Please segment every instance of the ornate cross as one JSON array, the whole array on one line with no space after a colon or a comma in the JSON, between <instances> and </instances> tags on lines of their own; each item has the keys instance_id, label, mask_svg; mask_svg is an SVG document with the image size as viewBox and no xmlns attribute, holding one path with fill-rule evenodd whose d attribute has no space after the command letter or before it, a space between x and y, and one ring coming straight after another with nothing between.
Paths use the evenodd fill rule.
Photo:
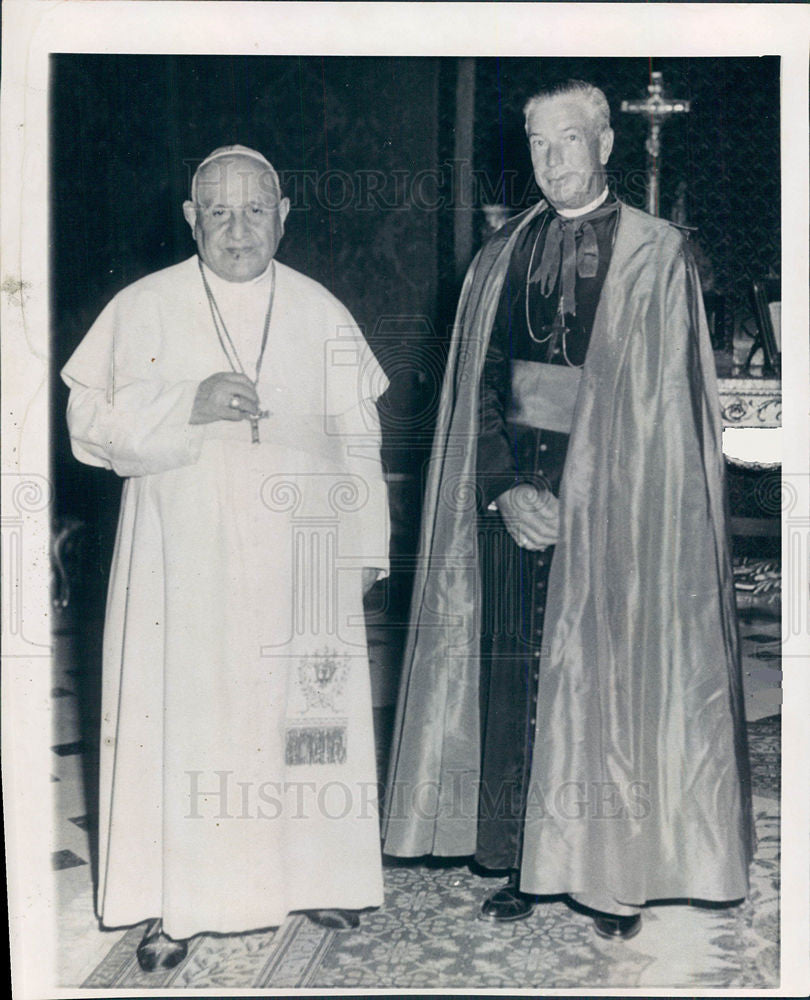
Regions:
<instances>
[{"instance_id":1,"label":"ornate cross","mask_svg":"<svg viewBox=\"0 0 810 1000\"><path fill-rule=\"evenodd\" d=\"M650 214L658 215L659 204L659 176L660 136L662 124L673 114L690 112L690 101L670 99L664 95L661 71L652 71L651 81L647 88L649 96L644 100L622 100L621 112L641 114L647 118L649 125L649 134L646 142L647 158L647 210Z\"/></svg>"},{"instance_id":2,"label":"ornate cross","mask_svg":"<svg viewBox=\"0 0 810 1000\"><path fill-rule=\"evenodd\" d=\"M251 427L251 440L254 445L260 443L259 430L259 420L269 418L272 414L272 412L268 410L259 410L257 415L248 417Z\"/></svg>"}]
</instances>

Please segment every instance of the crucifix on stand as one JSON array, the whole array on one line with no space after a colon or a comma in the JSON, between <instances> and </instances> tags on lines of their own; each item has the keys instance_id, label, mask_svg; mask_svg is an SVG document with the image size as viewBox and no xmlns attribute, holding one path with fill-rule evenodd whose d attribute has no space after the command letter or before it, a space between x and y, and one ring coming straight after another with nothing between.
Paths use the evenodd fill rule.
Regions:
<instances>
[{"instance_id":1,"label":"crucifix on stand","mask_svg":"<svg viewBox=\"0 0 810 1000\"><path fill-rule=\"evenodd\" d=\"M644 100L622 100L621 112L640 114L647 118L649 125L649 134L646 142L647 158L647 211L653 215L659 215L659 177L661 142L660 137L662 125L672 114L690 112L690 100L677 100L666 97L663 90L662 73L654 70L651 74L651 81L647 88L649 96Z\"/></svg>"}]
</instances>

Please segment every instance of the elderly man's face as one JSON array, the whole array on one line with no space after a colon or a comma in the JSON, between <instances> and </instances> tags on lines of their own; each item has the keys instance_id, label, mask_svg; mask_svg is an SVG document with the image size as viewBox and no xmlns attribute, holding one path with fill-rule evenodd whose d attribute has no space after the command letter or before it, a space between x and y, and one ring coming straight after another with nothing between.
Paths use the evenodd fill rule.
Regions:
<instances>
[{"instance_id":1,"label":"elderly man's face","mask_svg":"<svg viewBox=\"0 0 810 1000\"><path fill-rule=\"evenodd\" d=\"M275 254L284 230L284 224L289 208L288 198L280 199L273 174L252 158L237 156L220 158L206 166L197 177L196 203L184 202L184 215L192 229L201 259L216 274L227 281L240 282L248 281L262 274Z\"/></svg>"},{"instance_id":2,"label":"elderly man's face","mask_svg":"<svg viewBox=\"0 0 810 1000\"><path fill-rule=\"evenodd\" d=\"M585 101L575 95L560 95L543 100L533 108L527 120L527 131L535 179L547 199L555 209L576 209L584 206L601 194L606 182L605 169L613 145L613 131L608 128L599 133L594 126L591 108Z\"/></svg>"}]
</instances>

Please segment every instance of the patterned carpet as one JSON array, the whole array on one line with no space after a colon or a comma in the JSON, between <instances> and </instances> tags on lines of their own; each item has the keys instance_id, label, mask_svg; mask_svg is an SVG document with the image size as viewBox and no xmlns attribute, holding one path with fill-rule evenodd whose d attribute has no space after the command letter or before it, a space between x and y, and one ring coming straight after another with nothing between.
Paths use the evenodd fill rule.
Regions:
<instances>
[{"instance_id":1,"label":"patterned carpet","mask_svg":"<svg viewBox=\"0 0 810 1000\"><path fill-rule=\"evenodd\" d=\"M673 987L767 989L779 983L779 834L781 659L779 564L739 557L734 566L742 641L745 705L751 748L753 789L758 838L750 896L740 907L723 908L669 904L648 908L640 935L626 943L605 942L594 935L589 917L568 907L561 898L543 899L527 920L510 925L495 925L476 919L481 901L498 882L475 874L465 865L390 862L385 869L385 906L364 915L358 931L338 933L319 928L300 915L293 915L279 928L241 935L202 935L190 941L188 958L170 973L141 973L135 955L144 927L101 932L93 911L95 873L97 733L82 722L98 686L72 630L56 635L52 777L57 819L53 859L59 904L58 966L60 986L110 989L145 989L158 998L170 990L212 991L214 995L249 989L529 989ZM390 705L396 695L386 669L400 654L399 647L388 649L391 634L370 630L375 705ZM374 710L379 774L384 774L393 716L391 708Z\"/></svg>"},{"instance_id":2,"label":"patterned carpet","mask_svg":"<svg viewBox=\"0 0 810 1000\"><path fill-rule=\"evenodd\" d=\"M132 928L120 939L82 985L88 988L220 989L249 988L473 988L684 987L767 988L779 984L779 717L773 716L749 724L758 845L749 898L739 907L712 907L671 903L646 910L641 933L630 942L607 942L595 937L589 916L570 909L561 898L543 899L528 919L509 925L496 925L476 919L480 902L496 883L472 873L466 865L402 863L391 860L385 871L385 906L365 915L357 932L334 932L317 927L300 914L290 917L279 929L227 936L202 935L192 940L184 963L167 973L142 973L134 955L144 927Z\"/></svg>"}]
</instances>

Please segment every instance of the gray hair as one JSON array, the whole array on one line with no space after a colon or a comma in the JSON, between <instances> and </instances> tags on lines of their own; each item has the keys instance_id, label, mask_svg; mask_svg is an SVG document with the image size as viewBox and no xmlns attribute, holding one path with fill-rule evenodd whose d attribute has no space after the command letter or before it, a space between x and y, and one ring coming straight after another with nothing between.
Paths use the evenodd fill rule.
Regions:
<instances>
[{"instance_id":1,"label":"gray hair","mask_svg":"<svg viewBox=\"0 0 810 1000\"><path fill-rule=\"evenodd\" d=\"M610 127L610 108L603 91L591 84L577 79L570 79L566 81L543 90L528 99L524 106L525 129L528 133L528 120L531 113L538 105L550 99L561 96L575 96L580 98L590 109L595 130L600 134Z\"/></svg>"}]
</instances>

